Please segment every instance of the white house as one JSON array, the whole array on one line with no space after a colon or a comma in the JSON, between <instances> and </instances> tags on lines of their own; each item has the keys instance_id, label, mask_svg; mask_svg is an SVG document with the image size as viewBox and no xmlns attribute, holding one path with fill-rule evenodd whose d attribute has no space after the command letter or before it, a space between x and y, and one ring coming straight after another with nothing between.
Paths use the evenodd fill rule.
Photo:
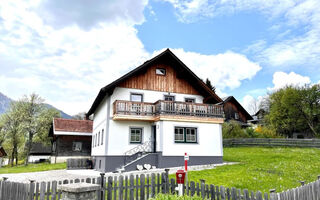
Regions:
<instances>
[{"instance_id":1,"label":"white house","mask_svg":"<svg viewBox=\"0 0 320 200\"><path fill-rule=\"evenodd\" d=\"M135 170L138 165L149 164L158 168L183 166L183 153L187 152L190 156L189 165L195 165L221 163L223 154L222 139L223 107L215 104L223 101L211 90L181 61L168 49L110 84L102 88L86 116L93 115L92 149L91 154L95 162L95 169L107 172L121 168L127 171Z\"/></svg>"}]
</instances>

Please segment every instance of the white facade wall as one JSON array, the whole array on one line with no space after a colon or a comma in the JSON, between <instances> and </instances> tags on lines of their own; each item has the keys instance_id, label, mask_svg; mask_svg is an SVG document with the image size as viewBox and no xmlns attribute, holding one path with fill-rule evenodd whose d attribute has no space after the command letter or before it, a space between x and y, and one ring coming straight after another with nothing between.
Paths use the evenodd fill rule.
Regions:
<instances>
[{"instance_id":1,"label":"white facade wall","mask_svg":"<svg viewBox=\"0 0 320 200\"><path fill-rule=\"evenodd\" d=\"M133 122L127 121L113 121L111 118L110 122L109 131L110 131L108 144L107 149L108 155L124 155L125 152L141 144L130 144L130 137L129 139L130 133L130 127L136 128L135 127L144 129L143 130L142 143L151 140L151 123L149 122L131 121Z\"/></svg>"},{"instance_id":2,"label":"white facade wall","mask_svg":"<svg viewBox=\"0 0 320 200\"><path fill-rule=\"evenodd\" d=\"M186 152L191 156L223 156L222 143L222 128L221 124L197 123L184 122L162 121L162 132L163 130L162 137L162 148L163 156L182 156ZM185 127L197 127L197 137L198 143L174 143L174 126Z\"/></svg>"},{"instance_id":3,"label":"white facade wall","mask_svg":"<svg viewBox=\"0 0 320 200\"><path fill-rule=\"evenodd\" d=\"M107 125L106 127L107 121L107 114L108 108L109 98L110 97L106 96L99 106L94 114L93 127L92 140L91 151L91 155L93 156L106 155L107 136ZM100 135L99 144L98 141L98 137L100 131ZM102 136L102 130L104 130L103 139ZM101 146L101 140L103 140L103 144ZM95 144L95 146L92 145Z\"/></svg>"},{"instance_id":4,"label":"white facade wall","mask_svg":"<svg viewBox=\"0 0 320 200\"><path fill-rule=\"evenodd\" d=\"M162 151L164 156L178 156L183 155L185 151L192 156L222 156L222 141L221 124L191 123L183 122L159 121L154 123L138 121L112 121L113 111L113 103L117 100L125 100L130 101L130 93L136 93L143 94L143 101L153 103L159 100L164 100L164 95L170 95L175 96L175 101L185 102L185 98L194 98L197 103L203 103L203 97L199 95L195 95L172 93L147 90L132 89L126 88L116 87L111 97L106 97L96 111L94 116L93 131L93 135L97 135L100 130L100 138L101 136L101 130L104 129L104 140L103 144L92 148L92 156L101 156L106 155L110 156L115 155L124 155L125 152L135 147L140 144L130 144L129 135L130 137L130 127L136 127L143 128L143 142L150 141L152 132L152 125L156 126L157 151ZM174 126L194 127L198 127L198 144L174 143ZM107 112L110 112L109 125L107 125ZM94 144L96 141L92 141Z\"/></svg>"}]
</instances>

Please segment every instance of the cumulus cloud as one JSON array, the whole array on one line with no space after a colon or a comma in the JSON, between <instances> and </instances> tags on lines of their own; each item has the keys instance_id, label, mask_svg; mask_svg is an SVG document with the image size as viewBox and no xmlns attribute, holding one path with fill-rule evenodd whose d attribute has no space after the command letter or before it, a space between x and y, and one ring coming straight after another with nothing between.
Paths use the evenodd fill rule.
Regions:
<instances>
[{"instance_id":1,"label":"cumulus cloud","mask_svg":"<svg viewBox=\"0 0 320 200\"><path fill-rule=\"evenodd\" d=\"M275 72L273 75L273 81L272 81L274 85L272 88L268 88L269 91L274 91L287 86L302 86L306 84L310 84L311 82L310 78L307 76L303 76L294 72L287 73L283 72Z\"/></svg>"},{"instance_id":2,"label":"cumulus cloud","mask_svg":"<svg viewBox=\"0 0 320 200\"><path fill-rule=\"evenodd\" d=\"M205 55L194 52L188 52L181 49L172 49L173 52L193 71L200 77L203 79L209 78L214 85L221 91L227 88L231 89L235 89L241 85L241 81L253 78L256 74L256 73L262 69L259 64L251 61L244 55L230 51L223 53L215 55Z\"/></svg>"},{"instance_id":3,"label":"cumulus cloud","mask_svg":"<svg viewBox=\"0 0 320 200\"><path fill-rule=\"evenodd\" d=\"M84 29L88 29L101 23L121 23L125 22L129 25L136 24L141 24L144 20L143 11L147 4L148 4L148 0L133 0L129 1L125 0L110 1L90 0L67 0L69 1L61 0L45 0L40 2L38 7L36 9L39 14L39 16L46 20L44 21L49 24L59 28L76 24Z\"/></svg>"},{"instance_id":4,"label":"cumulus cloud","mask_svg":"<svg viewBox=\"0 0 320 200\"><path fill-rule=\"evenodd\" d=\"M61 1L15 1L0 1L0 66L1 70L0 81L0 91L14 99L18 99L24 94L35 92L46 99L49 103L70 114L75 114L82 111L88 111L100 88L111 82L125 73L141 64L147 59L160 52L158 51L153 53L147 52L137 35L137 31L134 25L142 23L145 1L137 3L138 8L124 1L115 1L108 5L101 2L96 5L89 5L87 1L77 1L72 7L69 1L60 7ZM230 51L215 55L204 55L194 52L187 52L182 49L173 49L174 53L194 71L200 77L204 79L208 77L217 88L218 94L225 97L223 90L227 88L233 89L241 86L241 81L252 78L261 68L258 64L251 61L244 55ZM121 12L105 13L95 6L110 6L106 10L121 8ZM48 12L45 18L43 12ZM88 10L83 9L88 6Z\"/></svg>"},{"instance_id":5,"label":"cumulus cloud","mask_svg":"<svg viewBox=\"0 0 320 200\"><path fill-rule=\"evenodd\" d=\"M137 14L133 16L131 4L124 8L123 2L119 0L119 5L111 4L116 8L120 6L124 9L131 10L121 22L121 16L115 24L102 19L109 17L97 15L97 19L81 24L82 17L73 19L71 15L66 20L74 21L73 25L62 24L59 29L44 20L38 10L42 4L38 2L18 1L1 1L0 10L0 64L1 68L0 85L0 91L15 99L26 93L37 92L54 105L70 114L88 110L99 89L124 73L138 65L149 56L142 43L137 36L137 31L132 24L142 21L143 8L136 10ZM76 5L81 9L88 4L80 0ZM81 14L79 10L73 10L75 15ZM89 31L82 26L91 26ZM71 10L63 10L68 13ZM115 18L114 14L109 18ZM58 20L58 16L52 16ZM93 25L99 22L99 26ZM52 102L58 102L58 106Z\"/></svg>"}]
</instances>

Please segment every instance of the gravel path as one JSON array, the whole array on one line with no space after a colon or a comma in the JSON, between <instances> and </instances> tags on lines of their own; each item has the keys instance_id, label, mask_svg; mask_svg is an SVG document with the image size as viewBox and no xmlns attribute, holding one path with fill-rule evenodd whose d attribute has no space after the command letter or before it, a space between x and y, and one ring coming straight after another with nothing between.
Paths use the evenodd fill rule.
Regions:
<instances>
[{"instance_id":1,"label":"gravel path","mask_svg":"<svg viewBox=\"0 0 320 200\"><path fill-rule=\"evenodd\" d=\"M0 178L7 177L9 181L18 182L29 182L31 179L37 182L48 181L62 181L67 179L69 180L78 178L81 179L91 178L95 178L100 176L100 172L95 170L53 170L49 171L36 172L24 173L18 173L4 174L0 174ZM207 169L211 169L223 165L238 164L229 162L228 163L218 164L205 165L193 166L189 167L188 170L193 171ZM152 169L148 171L144 170L142 171L134 171L122 173L122 175L139 174L147 174L164 172L164 169ZM177 167L173 168L170 168L169 173L171 174L175 173L179 169L183 169L183 167ZM105 176L119 176L119 173L106 173Z\"/></svg>"}]
</instances>

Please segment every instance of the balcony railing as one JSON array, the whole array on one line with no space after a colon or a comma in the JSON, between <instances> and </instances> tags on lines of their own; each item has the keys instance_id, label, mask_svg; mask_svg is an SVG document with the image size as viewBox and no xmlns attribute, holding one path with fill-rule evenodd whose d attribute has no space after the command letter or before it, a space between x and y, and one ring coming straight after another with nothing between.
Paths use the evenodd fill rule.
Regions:
<instances>
[{"instance_id":1,"label":"balcony railing","mask_svg":"<svg viewBox=\"0 0 320 200\"><path fill-rule=\"evenodd\" d=\"M137 102L118 100L116 100L113 105L113 109L114 115L116 114L125 115L146 116L168 115L185 116L205 117L216 118L223 118L224 116L223 107L220 105L205 104L193 103L180 102L172 101L166 101L160 100L154 103Z\"/></svg>"}]
</instances>

